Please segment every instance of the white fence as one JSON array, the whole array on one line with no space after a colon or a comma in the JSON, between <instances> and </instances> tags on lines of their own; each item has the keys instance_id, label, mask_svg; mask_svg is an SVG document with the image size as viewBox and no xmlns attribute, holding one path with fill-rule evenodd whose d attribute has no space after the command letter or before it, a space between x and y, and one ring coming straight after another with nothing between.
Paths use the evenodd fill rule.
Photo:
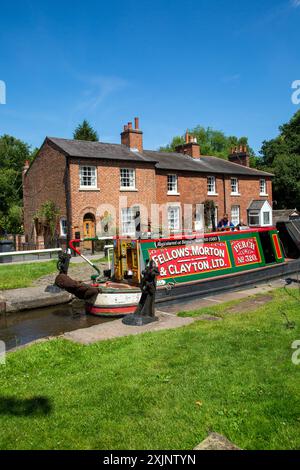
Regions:
<instances>
[{"instance_id":1,"label":"white fence","mask_svg":"<svg viewBox=\"0 0 300 470\"><path fill-rule=\"evenodd\" d=\"M29 261L30 260L39 260L44 259L42 260L52 259L52 255L55 255L56 259L58 253L62 252L62 248L51 248L53 249L48 249L30 250L22 251L0 252L0 264L6 262L5 258L8 258L9 262L22 261L26 261L25 257L30 257Z\"/></svg>"}]
</instances>

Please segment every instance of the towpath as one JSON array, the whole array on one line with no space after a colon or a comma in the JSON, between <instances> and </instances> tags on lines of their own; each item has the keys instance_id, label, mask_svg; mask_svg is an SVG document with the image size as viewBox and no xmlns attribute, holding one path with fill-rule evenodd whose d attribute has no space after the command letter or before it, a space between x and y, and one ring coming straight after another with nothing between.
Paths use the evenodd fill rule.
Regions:
<instances>
[{"instance_id":1,"label":"towpath","mask_svg":"<svg viewBox=\"0 0 300 470\"><path fill-rule=\"evenodd\" d=\"M266 294L274 289L285 286L285 279L279 279L258 286L253 288L237 291L224 293L213 296L201 298L194 298L187 301L174 303L169 305L162 303L157 305L156 314L159 320L149 324L141 326L134 326L124 325L121 319L83 329L79 329L74 331L65 333L63 337L69 340L84 344L89 344L104 340L154 331L176 328L188 325L199 319L204 320L221 320L217 317L178 317L177 313L181 311L187 311L199 309L233 300L246 299L254 295L261 294L252 300L253 306L258 307L258 306L271 300L272 296ZM249 303L247 300L247 312L249 309ZM295 283L292 287L297 287Z\"/></svg>"}]
</instances>

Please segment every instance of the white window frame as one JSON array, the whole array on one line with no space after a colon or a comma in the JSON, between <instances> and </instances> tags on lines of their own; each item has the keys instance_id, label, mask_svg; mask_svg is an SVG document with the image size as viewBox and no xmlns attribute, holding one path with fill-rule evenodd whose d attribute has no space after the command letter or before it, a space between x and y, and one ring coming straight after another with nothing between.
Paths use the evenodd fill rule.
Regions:
<instances>
[{"instance_id":1,"label":"white window frame","mask_svg":"<svg viewBox=\"0 0 300 470\"><path fill-rule=\"evenodd\" d=\"M261 196L265 196L269 195L267 193L267 186L266 179L264 178L260 178L260 194Z\"/></svg>"},{"instance_id":2,"label":"white window frame","mask_svg":"<svg viewBox=\"0 0 300 470\"><path fill-rule=\"evenodd\" d=\"M133 238L136 234L135 216L138 211L140 211L140 210L139 206L131 206L133 207L122 208L121 211L121 231L123 236L133 236Z\"/></svg>"},{"instance_id":3,"label":"white window frame","mask_svg":"<svg viewBox=\"0 0 300 470\"><path fill-rule=\"evenodd\" d=\"M134 168L120 168L120 189L129 191L132 190L136 190L136 173ZM125 180L129 184L124 184Z\"/></svg>"},{"instance_id":4,"label":"white window frame","mask_svg":"<svg viewBox=\"0 0 300 470\"><path fill-rule=\"evenodd\" d=\"M65 238L67 237L68 226L67 223L67 219L66 217L62 217L61 219L60 217L60 237Z\"/></svg>"},{"instance_id":5,"label":"white window frame","mask_svg":"<svg viewBox=\"0 0 300 470\"><path fill-rule=\"evenodd\" d=\"M248 214L248 225L251 226L260 226L260 211L258 210L250 210ZM257 217L258 219L258 223L256 224L251 224L250 221L250 217Z\"/></svg>"},{"instance_id":6,"label":"white window frame","mask_svg":"<svg viewBox=\"0 0 300 470\"><path fill-rule=\"evenodd\" d=\"M80 165L79 170L80 185L80 189L88 189L86 190L93 189L98 189L97 186L97 167L93 165ZM84 184L84 179L87 178L91 178L91 183L95 183L93 184ZM90 175L88 175L88 173L91 169Z\"/></svg>"},{"instance_id":7,"label":"white window frame","mask_svg":"<svg viewBox=\"0 0 300 470\"><path fill-rule=\"evenodd\" d=\"M171 195L174 194L178 195L178 176L175 174L168 174L167 177L167 194Z\"/></svg>"},{"instance_id":8,"label":"white window frame","mask_svg":"<svg viewBox=\"0 0 300 470\"><path fill-rule=\"evenodd\" d=\"M180 207L176 205L169 205L167 209L167 214L168 230L173 231L180 230ZM173 223L172 221L173 218Z\"/></svg>"},{"instance_id":9,"label":"white window frame","mask_svg":"<svg viewBox=\"0 0 300 470\"><path fill-rule=\"evenodd\" d=\"M270 211L263 211L262 214L262 225L265 226L270 226L271 224L271 216ZM269 215L268 216L268 222L265 222L265 214Z\"/></svg>"},{"instance_id":10,"label":"white window frame","mask_svg":"<svg viewBox=\"0 0 300 470\"><path fill-rule=\"evenodd\" d=\"M216 180L215 176L208 176L207 179L207 194L210 195L217 195L216 188Z\"/></svg>"},{"instance_id":11,"label":"white window frame","mask_svg":"<svg viewBox=\"0 0 300 470\"><path fill-rule=\"evenodd\" d=\"M231 188L231 195L239 195L239 182L237 177L231 177L231 182L230 180Z\"/></svg>"},{"instance_id":12,"label":"white window frame","mask_svg":"<svg viewBox=\"0 0 300 470\"><path fill-rule=\"evenodd\" d=\"M238 205L232 205L231 208L231 221L236 227L240 222L240 206ZM235 215L234 212L234 211L236 211Z\"/></svg>"}]
</instances>

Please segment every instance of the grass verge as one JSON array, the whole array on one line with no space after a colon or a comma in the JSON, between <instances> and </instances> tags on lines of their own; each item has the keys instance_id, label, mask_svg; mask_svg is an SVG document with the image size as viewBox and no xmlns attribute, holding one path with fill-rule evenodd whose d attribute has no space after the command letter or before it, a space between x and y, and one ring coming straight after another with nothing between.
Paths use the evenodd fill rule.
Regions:
<instances>
[{"instance_id":1,"label":"grass verge","mask_svg":"<svg viewBox=\"0 0 300 470\"><path fill-rule=\"evenodd\" d=\"M228 315L220 322L198 321L187 327L127 337L84 346L59 339L35 345L8 355L6 365L0 367L0 449L191 449L212 431L219 432L244 449L300 449L300 410L299 379L300 367L291 363L293 341L300 338L299 296L296 292L279 290L272 301L249 313ZM294 328L288 328L283 313L287 314L290 321L295 322Z\"/></svg>"},{"instance_id":2,"label":"grass verge","mask_svg":"<svg viewBox=\"0 0 300 470\"><path fill-rule=\"evenodd\" d=\"M56 266L57 262L55 259L50 261L41 262L35 263L16 264L1 266L0 264L0 290L20 288L27 287L31 286L33 281L45 275L53 273L57 270Z\"/></svg>"}]
</instances>

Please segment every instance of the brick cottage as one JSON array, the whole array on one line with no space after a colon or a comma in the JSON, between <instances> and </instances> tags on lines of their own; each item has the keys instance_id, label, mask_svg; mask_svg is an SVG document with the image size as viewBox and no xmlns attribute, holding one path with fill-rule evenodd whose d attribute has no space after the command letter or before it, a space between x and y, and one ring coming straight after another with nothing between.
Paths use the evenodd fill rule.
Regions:
<instances>
[{"instance_id":1,"label":"brick cottage","mask_svg":"<svg viewBox=\"0 0 300 470\"><path fill-rule=\"evenodd\" d=\"M228 161L217 157L201 155L200 148L194 137L186 133L185 143L177 147L175 152L170 153L143 149L143 133L139 127L139 120L135 117L135 127L129 122L121 133L121 144L83 141L47 137L31 165L26 164L23 173L24 207L24 227L26 242L48 245L44 226L36 217L36 213L44 202L53 201L60 210L60 221L57 227L57 238L64 239L77 236L91 236L108 233L118 225L121 234L135 236L138 218L141 231L155 231L165 223L171 231L181 230L184 219L184 205L189 205L192 224L197 223L196 205L208 200L215 202L217 220L226 212L235 225L241 221L252 226L272 225L272 174L249 168L249 157L246 146L233 149ZM153 204L166 207L166 219L153 219Z\"/></svg>"}]
</instances>

